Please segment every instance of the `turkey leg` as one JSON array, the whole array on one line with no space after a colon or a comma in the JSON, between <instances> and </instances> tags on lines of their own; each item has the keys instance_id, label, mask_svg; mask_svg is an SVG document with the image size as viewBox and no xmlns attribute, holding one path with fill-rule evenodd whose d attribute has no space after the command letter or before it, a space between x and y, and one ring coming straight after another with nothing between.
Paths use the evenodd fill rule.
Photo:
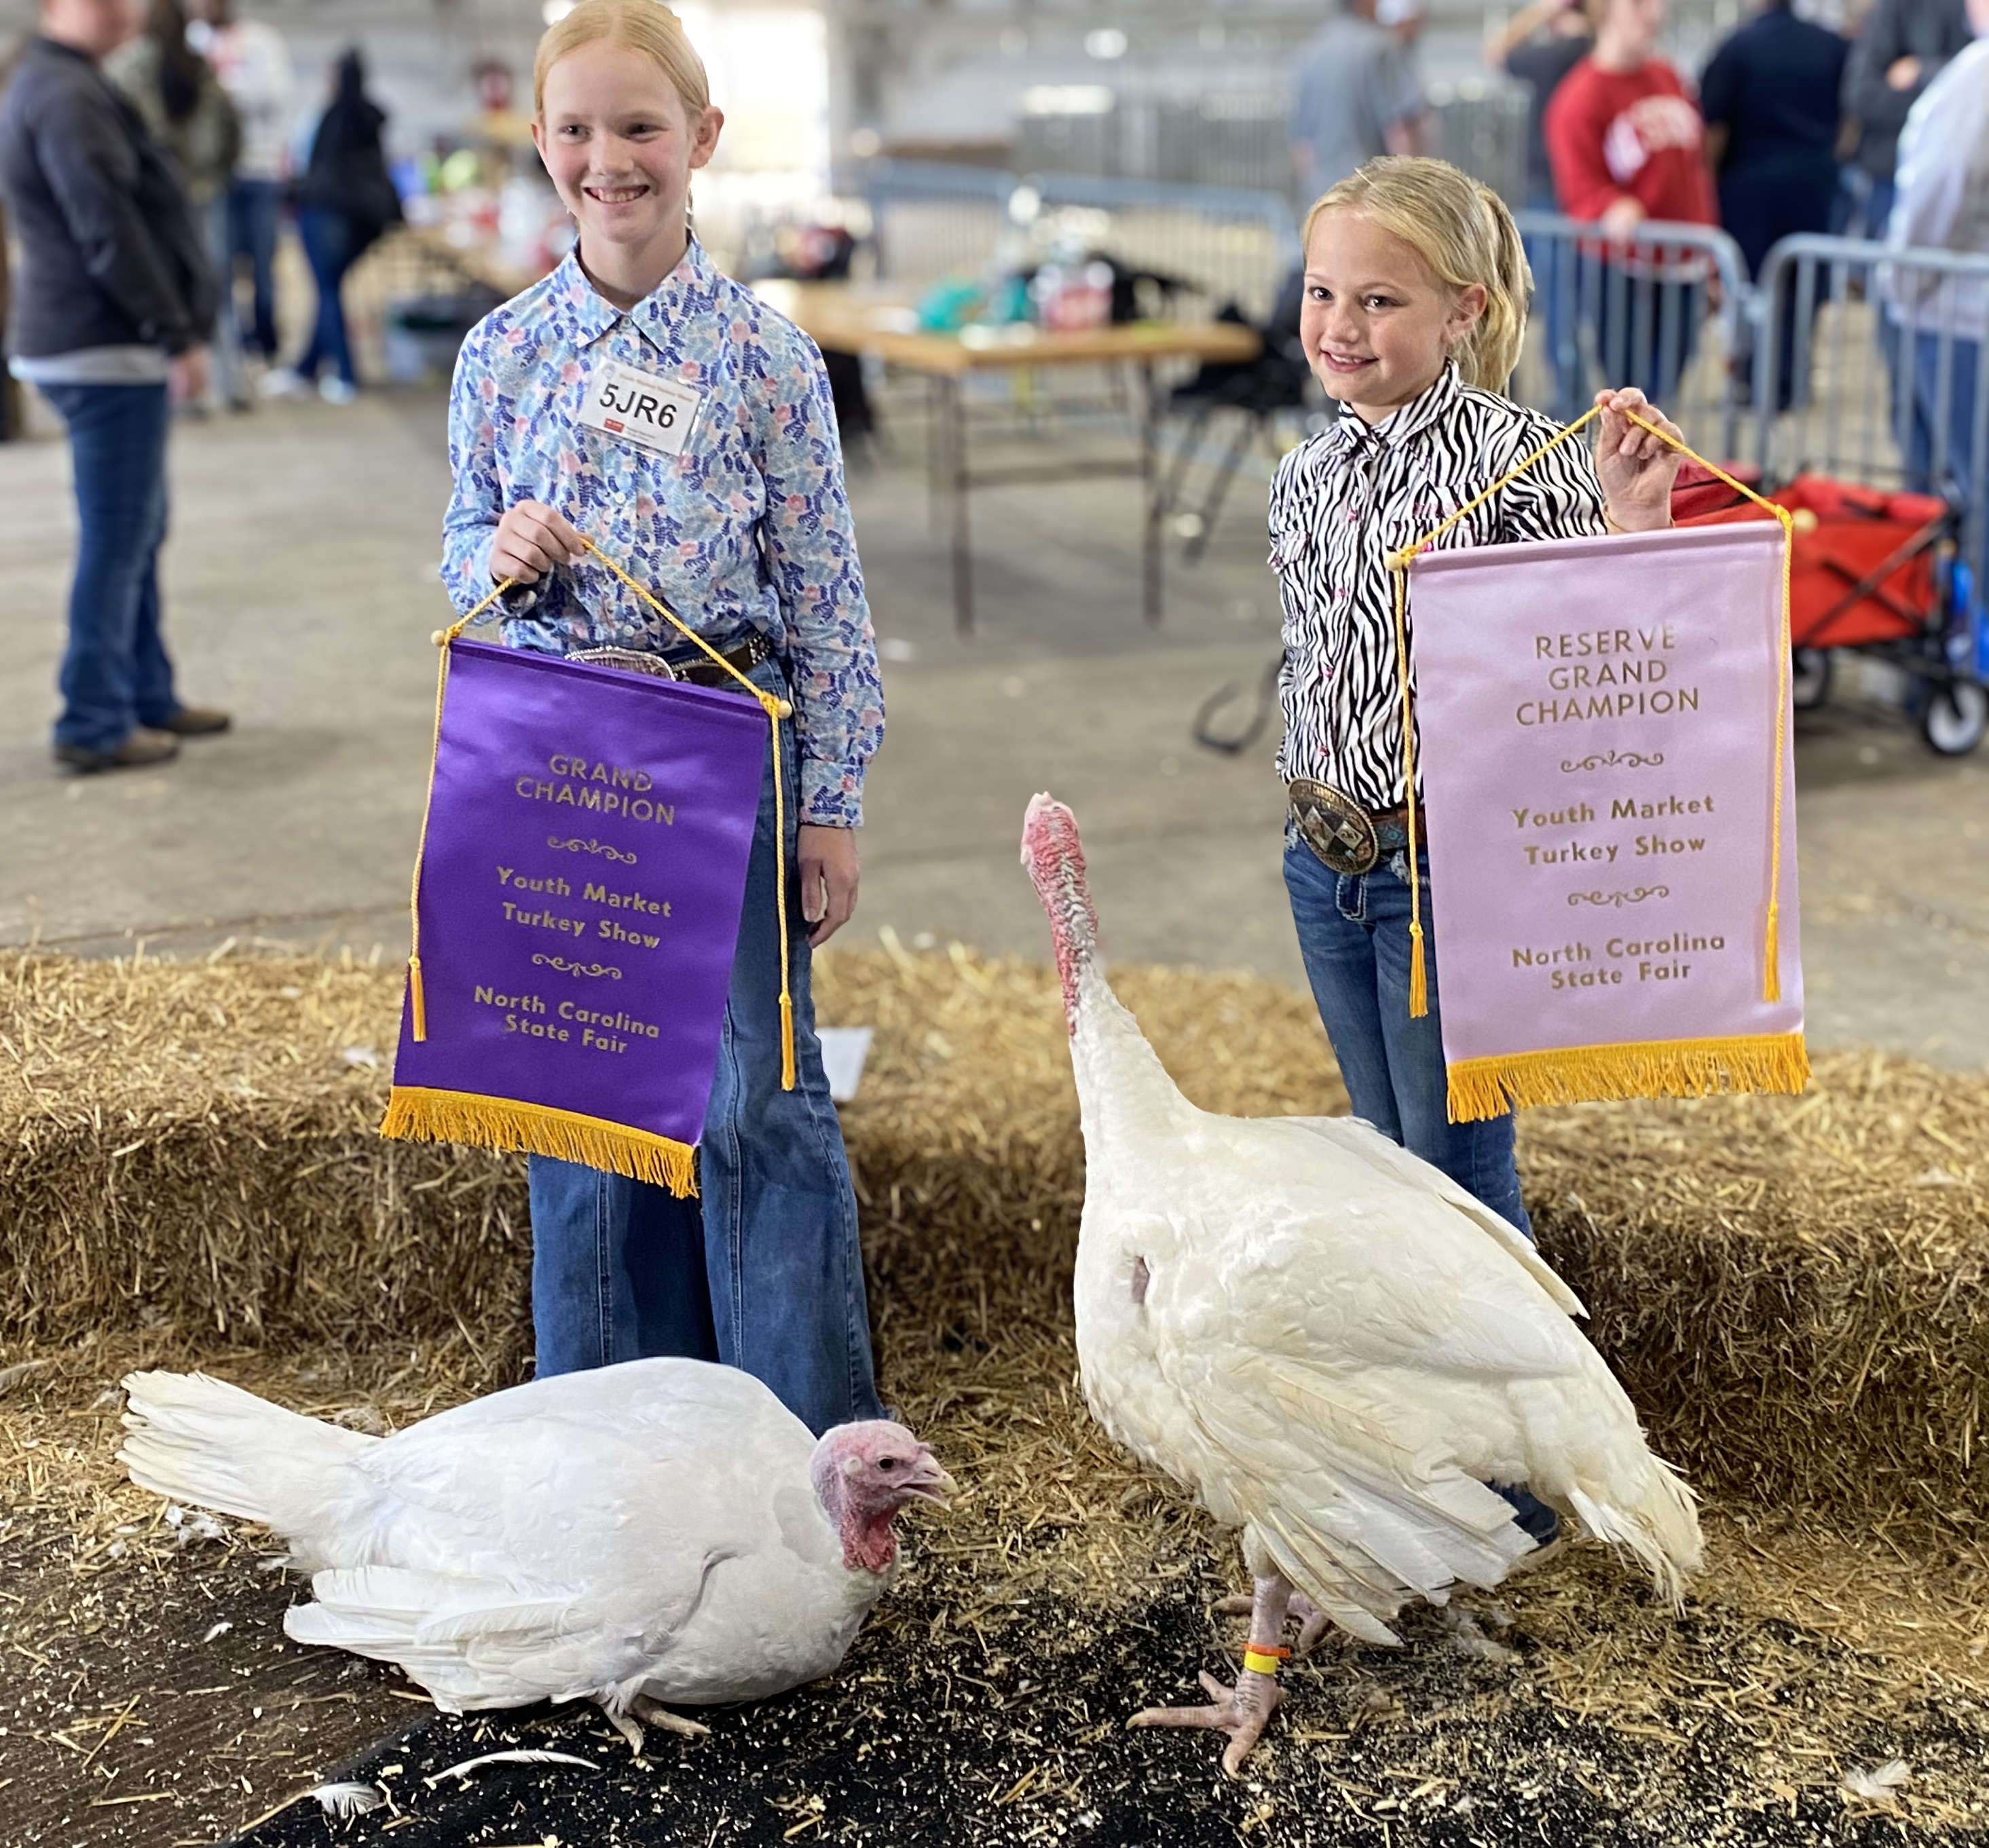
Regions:
<instances>
[{"instance_id":1,"label":"turkey leg","mask_svg":"<svg viewBox=\"0 0 1989 1848\"><path fill-rule=\"evenodd\" d=\"M1225 1774L1235 1775L1284 1696L1275 1675L1245 1667L1239 1670L1235 1687L1227 1687L1205 1671L1198 1678L1216 1704L1200 1708L1148 1708L1134 1714L1127 1723L1130 1727L1198 1727L1223 1731L1231 1740L1222 1761ZM1282 1652L1286 1620L1295 1589L1280 1573L1255 1579L1249 1637L1251 1645L1262 1650Z\"/></svg>"},{"instance_id":2,"label":"turkey leg","mask_svg":"<svg viewBox=\"0 0 1989 1848\"><path fill-rule=\"evenodd\" d=\"M644 1743L643 1725L647 1724L690 1738L709 1736L710 1728L669 1710L647 1696L639 1693L630 1700L627 1713L618 1714L604 1704L603 1713L629 1745L632 1753L640 1755Z\"/></svg>"},{"instance_id":3,"label":"turkey leg","mask_svg":"<svg viewBox=\"0 0 1989 1848\"><path fill-rule=\"evenodd\" d=\"M1306 1655L1316 1647L1330 1626L1330 1620L1304 1592L1294 1588L1291 1592L1286 1620L1299 1622L1300 1628L1292 1651L1296 1657ZM1253 1596L1239 1595L1222 1599L1214 1608L1218 1615L1227 1616L1254 1616L1256 1602Z\"/></svg>"}]
</instances>

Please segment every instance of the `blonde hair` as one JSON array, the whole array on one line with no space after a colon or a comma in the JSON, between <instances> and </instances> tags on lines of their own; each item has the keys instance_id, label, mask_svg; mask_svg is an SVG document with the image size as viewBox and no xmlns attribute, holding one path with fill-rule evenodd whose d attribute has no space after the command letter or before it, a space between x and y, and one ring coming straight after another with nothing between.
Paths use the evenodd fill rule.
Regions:
<instances>
[{"instance_id":1,"label":"blonde hair","mask_svg":"<svg viewBox=\"0 0 1989 1848\"><path fill-rule=\"evenodd\" d=\"M1518 231L1506 207L1495 193L1448 162L1432 158L1389 156L1373 159L1325 192L1308 212L1303 232L1306 249L1317 220L1327 212L1344 210L1359 213L1414 248L1443 284L1455 291L1476 285L1486 291L1484 310L1452 350L1465 383L1503 392L1518 360L1533 282Z\"/></svg>"},{"instance_id":2,"label":"blonde hair","mask_svg":"<svg viewBox=\"0 0 1989 1848\"><path fill-rule=\"evenodd\" d=\"M550 70L561 58L589 44L606 40L646 55L659 67L676 92L693 124L711 105L706 67L686 38L681 21L661 0L581 0L545 32L538 44L534 67L534 115L543 120L545 83Z\"/></svg>"}]
</instances>

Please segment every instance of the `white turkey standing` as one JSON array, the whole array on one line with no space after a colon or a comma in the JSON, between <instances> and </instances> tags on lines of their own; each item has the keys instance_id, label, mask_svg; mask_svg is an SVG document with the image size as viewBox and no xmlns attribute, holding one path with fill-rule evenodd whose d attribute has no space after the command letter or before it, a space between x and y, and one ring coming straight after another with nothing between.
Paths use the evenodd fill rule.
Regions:
<instances>
[{"instance_id":1,"label":"white turkey standing","mask_svg":"<svg viewBox=\"0 0 1989 1848\"><path fill-rule=\"evenodd\" d=\"M208 1376L158 1372L130 1375L124 1460L134 1482L163 1495L268 1525L290 1545L292 1563L313 1573L314 1600L286 1613L290 1636L397 1664L446 1711L591 1698L637 1746L641 1721L691 1734L705 1730L656 1704L709 1704L761 1698L825 1675L837 1667L895 1569L894 1512L913 1500L941 1501L954 1488L927 1447L900 1425L873 1421L837 1427L818 1442L761 1382L738 1370L694 1360L655 1358L535 1381L455 1407L383 1439L302 1416Z\"/></svg>"},{"instance_id":2,"label":"white turkey standing","mask_svg":"<svg viewBox=\"0 0 1989 1848\"><path fill-rule=\"evenodd\" d=\"M1582 1305L1520 1233L1435 1168L1354 1119L1234 1119L1202 1112L1183 1098L1103 977L1076 822L1068 808L1039 795L1027 811L1022 853L1052 928L1081 1108L1088 1176L1073 1283L1076 1340L1086 1403L1116 1441L1178 1481L1241 1538L1254 1586L1245 1664L1232 1688L1203 1674L1211 1707L1147 1710L1133 1724L1210 1726L1229 1735L1224 1768L1234 1772L1282 1698L1276 1679L1288 1616L1310 1619L1301 1645L1329 1618L1362 1640L1397 1643L1388 1621L1412 1598L1443 1603L1454 1582L1491 1587L1534 1545L1489 1481L1520 1485L1639 1558L1674 1603L1702 1548L1691 1492L1648 1448L1629 1399L1571 1318Z\"/></svg>"}]
</instances>

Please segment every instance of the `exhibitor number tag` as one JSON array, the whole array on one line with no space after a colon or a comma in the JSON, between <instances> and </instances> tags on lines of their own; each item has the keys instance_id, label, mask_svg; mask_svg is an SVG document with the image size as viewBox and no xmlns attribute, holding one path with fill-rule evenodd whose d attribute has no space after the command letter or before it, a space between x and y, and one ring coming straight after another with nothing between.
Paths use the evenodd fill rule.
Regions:
<instances>
[{"instance_id":1,"label":"exhibitor number tag","mask_svg":"<svg viewBox=\"0 0 1989 1848\"><path fill-rule=\"evenodd\" d=\"M612 360L596 369L591 378L581 411L581 421L607 435L664 455L678 455L685 448L703 401L701 394L689 386Z\"/></svg>"}]
</instances>

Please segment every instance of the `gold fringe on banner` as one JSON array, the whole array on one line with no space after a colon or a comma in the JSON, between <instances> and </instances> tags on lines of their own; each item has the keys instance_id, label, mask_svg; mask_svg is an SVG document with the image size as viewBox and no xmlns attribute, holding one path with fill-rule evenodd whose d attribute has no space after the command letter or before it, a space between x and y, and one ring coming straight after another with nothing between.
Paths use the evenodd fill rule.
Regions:
<instances>
[{"instance_id":1,"label":"gold fringe on banner","mask_svg":"<svg viewBox=\"0 0 1989 1848\"><path fill-rule=\"evenodd\" d=\"M420 1087L395 1085L378 1133L388 1139L456 1142L510 1152L529 1152L612 1172L662 1186L680 1199L697 1193L694 1149L689 1145L581 1113L485 1095Z\"/></svg>"},{"instance_id":2,"label":"gold fringe on banner","mask_svg":"<svg viewBox=\"0 0 1989 1848\"><path fill-rule=\"evenodd\" d=\"M1808 1082L1809 1067L1804 1036L1798 1033L1591 1045L1470 1059L1448 1065L1448 1116L1452 1122L1482 1121L1519 1108L1663 1096L1698 1097L1724 1092L1799 1093Z\"/></svg>"}]
</instances>

